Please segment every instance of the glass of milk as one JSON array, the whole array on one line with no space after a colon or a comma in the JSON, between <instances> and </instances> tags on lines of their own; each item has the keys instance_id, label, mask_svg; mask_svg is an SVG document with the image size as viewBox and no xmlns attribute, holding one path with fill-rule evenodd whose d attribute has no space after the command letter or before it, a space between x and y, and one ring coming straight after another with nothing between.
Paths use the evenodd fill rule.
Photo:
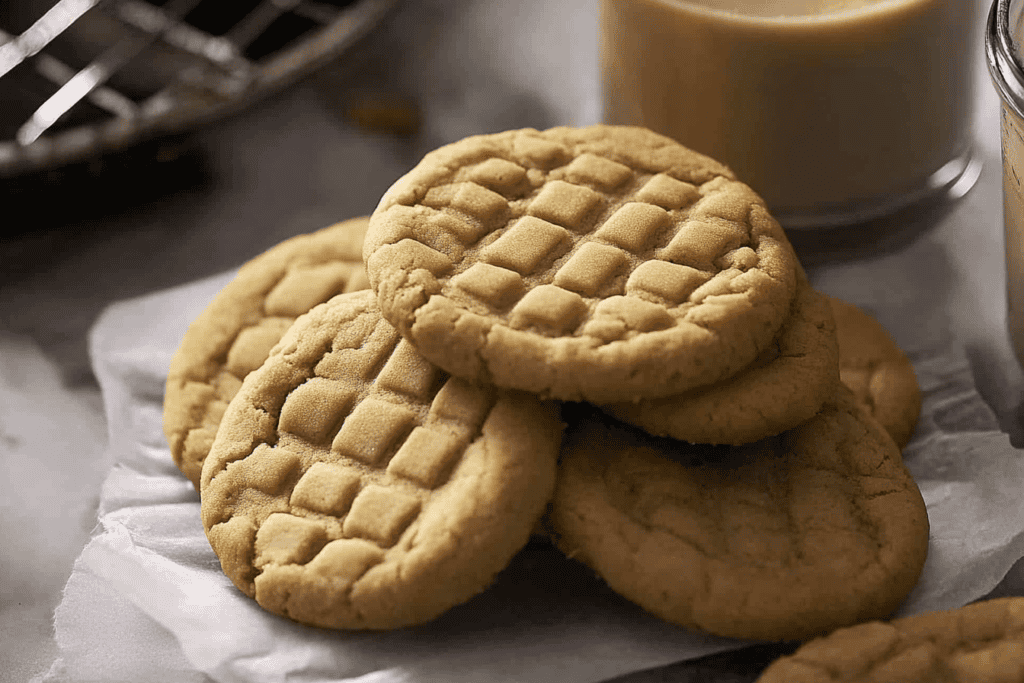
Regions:
<instances>
[{"instance_id":1,"label":"glass of milk","mask_svg":"<svg viewBox=\"0 0 1024 683\"><path fill-rule=\"evenodd\" d=\"M974 49L978 46L979 3L975 0L600 0L603 109L605 122L644 125L723 162L763 197L774 216L787 228L826 228L862 224L919 202L962 195L976 181L980 166L973 153L972 126Z\"/></svg>"}]
</instances>

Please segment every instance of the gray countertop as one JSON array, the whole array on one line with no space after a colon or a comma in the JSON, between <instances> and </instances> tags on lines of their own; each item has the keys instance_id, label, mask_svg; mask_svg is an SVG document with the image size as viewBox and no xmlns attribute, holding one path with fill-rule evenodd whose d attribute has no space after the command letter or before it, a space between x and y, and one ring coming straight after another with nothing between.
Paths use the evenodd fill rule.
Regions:
<instances>
[{"instance_id":1,"label":"gray countertop","mask_svg":"<svg viewBox=\"0 0 1024 683\"><path fill-rule=\"evenodd\" d=\"M0 246L0 426L0 577L0 657L8 664L0 679L23 682L46 670L59 652L53 637L53 613L74 562L94 527L100 486L109 468L101 397L88 363L87 334L95 319L110 303L188 282L233 268L293 234L313 231L343 218L370 213L386 188L428 150L470 134L527 126L584 125L599 120L596 3L592 1L499 3L432 0L406 3L353 52L296 86L228 120L112 158L90 169L54 174L48 179L0 181L0 197L27 212L8 211L8 232ZM987 161L977 185L960 204L944 212L910 218L869 239L854 237L847 246L793 236L815 282L841 288L860 268L884 268L885 259L910 254L933 260L937 266L885 281L884 287L948 288L948 328L965 346L979 390L1017 446L1024 438L1020 417L1024 379L1006 338L997 98L988 81L979 44L976 130L980 155ZM751 681L786 646L763 646L627 676L620 681ZM355 104L382 100L416 107L421 121L415 135L401 136L361 128L349 113ZM944 282L928 282L929 272Z\"/></svg>"}]
</instances>

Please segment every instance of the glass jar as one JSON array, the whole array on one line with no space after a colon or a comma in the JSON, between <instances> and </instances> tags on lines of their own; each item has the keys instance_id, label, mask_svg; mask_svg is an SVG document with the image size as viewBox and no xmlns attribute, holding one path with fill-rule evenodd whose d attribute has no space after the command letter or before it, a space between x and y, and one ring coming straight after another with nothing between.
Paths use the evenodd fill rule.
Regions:
<instances>
[{"instance_id":1,"label":"glass jar","mask_svg":"<svg viewBox=\"0 0 1024 683\"><path fill-rule=\"evenodd\" d=\"M1004 224L1007 279L1007 315L1010 340L1018 359L1024 364L1024 189L1021 184L1024 177L1024 57L1021 49L1022 21L1024 13L1024 0L994 0L989 17L986 32L986 54L990 74L1001 99L1001 130Z\"/></svg>"}]
</instances>

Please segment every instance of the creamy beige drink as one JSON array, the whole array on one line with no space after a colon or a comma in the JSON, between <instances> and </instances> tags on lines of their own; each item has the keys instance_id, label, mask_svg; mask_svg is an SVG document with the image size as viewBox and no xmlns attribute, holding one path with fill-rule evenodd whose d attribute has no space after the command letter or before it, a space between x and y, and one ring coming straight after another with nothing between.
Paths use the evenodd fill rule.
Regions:
<instances>
[{"instance_id":1,"label":"creamy beige drink","mask_svg":"<svg viewBox=\"0 0 1024 683\"><path fill-rule=\"evenodd\" d=\"M1019 361L1024 362L1024 189L1021 185L1022 180L1018 174L1024 171L1024 122L1009 106L1002 109L1001 129L1002 133L1004 220L1007 278L1008 330L1011 342Z\"/></svg>"},{"instance_id":2,"label":"creamy beige drink","mask_svg":"<svg viewBox=\"0 0 1024 683\"><path fill-rule=\"evenodd\" d=\"M979 32L976 0L601 0L604 117L607 122L642 124L731 165L740 178L756 189L783 223L793 226L853 222L907 202L961 172L970 158L973 54Z\"/></svg>"}]
</instances>

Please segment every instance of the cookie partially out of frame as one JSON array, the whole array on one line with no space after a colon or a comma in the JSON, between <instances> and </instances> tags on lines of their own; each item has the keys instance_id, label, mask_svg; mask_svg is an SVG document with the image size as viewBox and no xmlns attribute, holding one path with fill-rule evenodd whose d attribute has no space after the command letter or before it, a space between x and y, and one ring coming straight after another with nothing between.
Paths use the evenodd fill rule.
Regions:
<instances>
[{"instance_id":1,"label":"cookie partially out of frame","mask_svg":"<svg viewBox=\"0 0 1024 683\"><path fill-rule=\"evenodd\" d=\"M912 363L892 337L874 317L855 305L835 297L829 297L835 319L839 344L839 362L841 379L868 408L875 419L885 427L901 449L907 445L915 430L922 406L921 392Z\"/></svg>"},{"instance_id":2,"label":"cookie partially out of frame","mask_svg":"<svg viewBox=\"0 0 1024 683\"><path fill-rule=\"evenodd\" d=\"M801 277L790 317L783 325L775 342L750 366L727 380L675 396L602 406L606 412L653 435L670 437L695 443L741 445L779 434L813 417L827 400L833 396L839 379L838 350L835 325L827 296L816 291Z\"/></svg>"},{"instance_id":3,"label":"cookie partially out of frame","mask_svg":"<svg viewBox=\"0 0 1024 683\"><path fill-rule=\"evenodd\" d=\"M368 275L384 315L426 357L453 375L473 381L529 391L547 398L608 403L676 394L722 380L747 366L770 345L789 312L795 289L796 258L784 233L758 196L722 165L644 128L594 125L586 128L527 129L470 137L432 152L387 191L371 217L364 252Z\"/></svg>"},{"instance_id":4,"label":"cookie partially out of frame","mask_svg":"<svg viewBox=\"0 0 1024 683\"><path fill-rule=\"evenodd\" d=\"M1009 597L978 602L958 609L928 613L897 619L887 623L875 621L845 628L805 644L792 655L780 659L770 665L758 679L758 683L884 683L893 682L1006 683L1024 680L1024 597Z\"/></svg>"},{"instance_id":5,"label":"cookie partially out of frame","mask_svg":"<svg viewBox=\"0 0 1024 683\"><path fill-rule=\"evenodd\" d=\"M927 553L929 528L924 501L892 440L843 385L838 385L835 397L813 419L782 435L744 446L699 446L653 437L596 412L567 429L549 522L559 549L594 569L613 590L666 621L721 636L770 640L808 639L854 623L890 616L917 582Z\"/></svg>"},{"instance_id":6,"label":"cookie partially out of frame","mask_svg":"<svg viewBox=\"0 0 1024 683\"><path fill-rule=\"evenodd\" d=\"M242 266L234 279L218 293L203 312L189 327L172 359L165 388L163 427L175 463L198 490L202 464L211 446L224 411L248 373L258 368L295 318L337 294L368 288L361 255L368 217L360 217L338 223L314 233L291 238L279 244Z\"/></svg>"},{"instance_id":7,"label":"cookie partially out of frame","mask_svg":"<svg viewBox=\"0 0 1024 683\"><path fill-rule=\"evenodd\" d=\"M422 358L380 315L372 291L339 295L299 318L260 368L249 375L227 409L201 476L201 510L205 531L227 577L266 610L312 626L351 629L389 629L428 621L485 589L528 539L552 494L562 426L555 406L528 395L474 385L448 375Z\"/></svg>"}]
</instances>

